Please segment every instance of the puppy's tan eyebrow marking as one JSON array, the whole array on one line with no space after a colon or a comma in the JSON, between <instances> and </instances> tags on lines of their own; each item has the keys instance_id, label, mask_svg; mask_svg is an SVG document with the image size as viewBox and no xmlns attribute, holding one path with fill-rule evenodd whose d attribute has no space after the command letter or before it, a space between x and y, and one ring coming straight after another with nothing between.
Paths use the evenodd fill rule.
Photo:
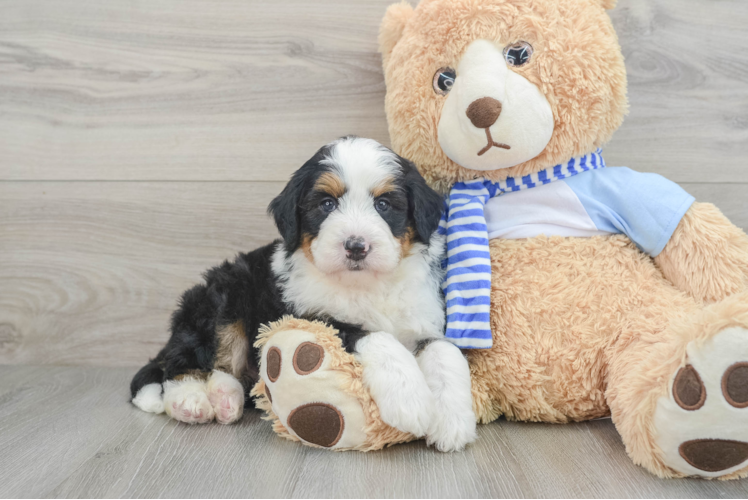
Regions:
<instances>
[{"instance_id":1,"label":"puppy's tan eyebrow marking","mask_svg":"<svg viewBox=\"0 0 748 500\"><path fill-rule=\"evenodd\" d=\"M324 172L317 180L314 187L316 190L325 192L336 198L340 198L345 194L346 190L345 184L341 178L335 174L330 172Z\"/></svg>"},{"instance_id":2,"label":"puppy's tan eyebrow marking","mask_svg":"<svg viewBox=\"0 0 748 500\"><path fill-rule=\"evenodd\" d=\"M390 192L395 191L399 189L399 187L395 181L393 177L386 179L372 189L371 193L374 198L376 198Z\"/></svg>"}]
</instances>

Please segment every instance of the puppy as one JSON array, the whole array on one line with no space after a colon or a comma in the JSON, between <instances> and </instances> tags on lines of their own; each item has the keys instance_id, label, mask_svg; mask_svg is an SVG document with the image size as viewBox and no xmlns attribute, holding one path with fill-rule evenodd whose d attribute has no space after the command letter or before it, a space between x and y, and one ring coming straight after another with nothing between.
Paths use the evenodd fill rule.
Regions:
<instances>
[{"instance_id":1,"label":"puppy","mask_svg":"<svg viewBox=\"0 0 748 500\"><path fill-rule=\"evenodd\" d=\"M170 340L160 353L136 374L131 384L132 402L144 411L163 412L186 423L233 422L241 417L245 404L253 404L248 393L259 378L258 352L253 347L260 326L289 314L308 319L322 319L338 330L345 349L354 354L363 367L363 380L379 408L383 421L397 429L424 437L442 451L460 450L476 436L468 363L458 348L444 340L445 312L441 285L445 238L436 233L443 203L442 197L428 187L413 164L373 140L347 136L323 147L293 175L283 192L268 206L283 239L210 269L205 275L205 282L187 291L172 319Z\"/></svg>"}]
</instances>

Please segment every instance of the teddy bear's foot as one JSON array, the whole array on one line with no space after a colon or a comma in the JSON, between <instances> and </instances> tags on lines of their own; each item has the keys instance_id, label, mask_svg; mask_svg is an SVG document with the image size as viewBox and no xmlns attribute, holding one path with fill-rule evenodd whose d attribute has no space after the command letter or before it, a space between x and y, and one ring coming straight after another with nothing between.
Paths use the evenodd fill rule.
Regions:
<instances>
[{"instance_id":1,"label":"teddy bear's foot","mask_svg":"<svg viewBox=\"0 0 748 500\"><path fill-rule=\"evenodd\" d=\"M737 326L723 330L709 339L692 341L687 346L685 364L672 375L668 395L659 399L654 417L656 442L662 452L661 458L665 465L682 474L710 478L727 476L738 477L748 474L748 330Z\"/></svg>"},{"instance_id":2,"label":"teddy bear's foot","mask_svg":"<svg viewBox=\"0 0 748 500\"><path fill-rule=\"evenodd\" d=\"M378 449L390 444L412 440L412 436L387 426L380 417L378 408L363 384L362 368L351 354L345 352L335 330L321 323L285 318L263 330L255 346L261 349L260 370L261 379L251 393L256 399L257 406L268 414L268 419L274 421L274 430L283 437L309 445L337 450L355 449L360 450Z\"/></svg>"}]
</instances>

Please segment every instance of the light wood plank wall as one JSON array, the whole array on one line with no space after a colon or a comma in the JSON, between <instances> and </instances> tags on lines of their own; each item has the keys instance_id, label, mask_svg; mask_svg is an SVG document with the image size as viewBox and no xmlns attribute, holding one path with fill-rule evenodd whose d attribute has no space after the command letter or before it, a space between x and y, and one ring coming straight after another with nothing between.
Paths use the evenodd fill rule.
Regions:
<instances>
[{"instance_id":1,"label":"light wood plank wall","mask_svg":"<svg viewBox=\"0 0 748 500\"><path fill-rule=\"evenodd\" d=\"M109 365L130 366L144 362L166 340L168 320L180 293L198 280L205 268L276 237L264 208L291 173L322 144L344 134L358 134L389 143L383 107L384 85L376 43L378 24L390 0L287 0L261 1L239 0L5 0L0 10L0 363ZM629 69L631 113L606 150L607 163L664 174L703 201L715 202L737 225L748 229L748 3L744 0L622 0L612 13Z\"/></svg>"}]
</instances>

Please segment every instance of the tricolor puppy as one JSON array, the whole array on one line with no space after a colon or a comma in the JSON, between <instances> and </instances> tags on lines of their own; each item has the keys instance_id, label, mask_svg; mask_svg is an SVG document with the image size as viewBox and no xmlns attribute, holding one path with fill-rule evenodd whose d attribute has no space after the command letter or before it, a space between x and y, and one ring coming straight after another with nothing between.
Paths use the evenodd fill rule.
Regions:
<instances>
[{"instance_id":1,"label":"tricolor puppy","mask_svg":"<svg viewBox=\"0 0 748 500\"><path fill-rule=\"evenodd\" d=\"M135 375L131 385L133 403L144 411L163 413L186 423L233 422L241 417L245 403L252 404L248 394L258 378L258 354L253 347L260 326L290 314L307 319L321 319L339 330L344 347L355 355L363 367L364 381L377 403L384 421L395 428L423 437L444 451L461 449L475 438L475 418L472 407L468 364L458 348L443 339L446 315L440 285L443 276L441 266L445 245L444 238L436 233L443 201L439 195L429 188L412 164L371 139L347 137L324 146L294 174L288 185L269 207L283 239L207 271L204 283L186 291L172 320L171 338L161 352Z\"/></svg>"}]
</instances>

